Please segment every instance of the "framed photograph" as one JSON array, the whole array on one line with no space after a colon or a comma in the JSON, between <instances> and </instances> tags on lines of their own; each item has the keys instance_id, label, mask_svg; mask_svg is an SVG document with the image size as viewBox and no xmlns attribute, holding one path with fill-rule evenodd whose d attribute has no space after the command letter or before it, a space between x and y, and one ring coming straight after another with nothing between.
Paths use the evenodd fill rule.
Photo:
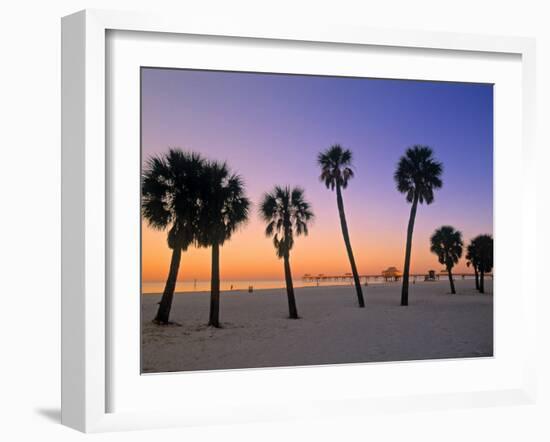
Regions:
<instances>
[{"instance_id":1,"label":"framed photograph","mask_svg":"<svg viewBox=\"0 0 550 442\"><path fill-rule=\"evenodd\" d=\"M534 181L527 171L534 160L534 43L531 39L330 27L278 28L240 23L223 24L103 11L83 11L62 19L63 71L62 423L85 432L281 419L421 409L454 408L532 402L535 394L534 347L536 291L526 258L535 246Z\"/></svg>"}]
</instances>

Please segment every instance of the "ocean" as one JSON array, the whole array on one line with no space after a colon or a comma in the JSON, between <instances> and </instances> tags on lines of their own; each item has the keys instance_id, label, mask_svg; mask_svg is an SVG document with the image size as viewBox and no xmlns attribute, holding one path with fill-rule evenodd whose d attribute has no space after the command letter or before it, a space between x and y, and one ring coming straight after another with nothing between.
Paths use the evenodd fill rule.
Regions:
<instances>
[{"instance_id":1,"label":"ocean","mask_svg":"<svg viewBox=\"0 0 550 442\"><path fill-rule=\"evenodd\" d=\"M286 288L285 280L252 280L224 280L220 281L220 287L221 291L247 291L251 285L255 290L264 289ZM178 281L176 284L176 292L210 292L210 281L200 280L193 280L191 281ZM164 281L153 282L149 281L142 283L142 294L162 293L165 285ZM318 286L316 282L303 281L300 279L293 281L295 288L302 287L313 287ZM320 286L339 285L353 285L348 281L327 281L318 283Z\"/></svg>"},{"instance_id":2,"label":"ocean","mask_svg":"<svg viewBox=\"0 0 550 442\"><path fill-rule=\"evenodd\" d=\"M286 287L284 279L278 280L262 280L252 279L248 280L243 279L239 280L224 280L220 281L220 285L221 291L247 291L251 285L254 290L265 289L282 289ZM176 292L210 292L210 280L192 280L190 281L178 281L176 285ZM305 287L328 286L353 286L353 281L346 280L340 281L334 280L318 281L305 281L300 278L293 280L294 288ZM162 293L165 285L165 281L144 281L142 284L142 294L155 294ZM369 278L368 284L378 284L386 282L381 278ZM472 279L468 275L465 279ZM364 278L361 284L365 284ZM447 277L440 276L442 279ZM461 279L460 276L455 279Z\"/></svg>"}]
</instances>

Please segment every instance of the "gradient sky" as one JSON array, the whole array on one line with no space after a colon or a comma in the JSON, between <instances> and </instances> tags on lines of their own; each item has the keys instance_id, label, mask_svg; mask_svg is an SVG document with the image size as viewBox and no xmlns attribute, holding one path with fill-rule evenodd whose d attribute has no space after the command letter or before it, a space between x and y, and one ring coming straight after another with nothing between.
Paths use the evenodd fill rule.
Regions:
<instances>
[{"instance_id":1,"label":"gradient sky","mask_svg":"<svg viewBox=\"0 0 550 442\"><path fill-rule=\"evenodd\" d=\"M144 161L151 155L166 152L170 146L197 151L212 159L227 160L231 168L244 178L248 195L254 204L250 220L221 250L221 279L283 279L283 264L276 256L271 240L264 236L264 225L257 213L257 205L263 193L277 184L302 186L316 216L308 237L298 237L291 253L292 274L298 279L305 273L343 274L350 271L340 228L335 193L327 190L318 178L317 153L337 142L354 153L355 176L344 193L344 203L354 252L360 274L377 274L389 266L403 267L406 232L410 206L394 186L393 175L397 163L406 148L414 144L425 144L432 147L436 158L444 164L443 188L436 192L434 204L419 206L414 232L411 272L420 273L443 268L429 249L429 237L434 230L447 223L462 231L465 243L479 233L492 233L493 127L493 85L418 81L197 71L142 68L142 151ZM165 232L152 231L143 222L143 281L160 281L166 279L170 258ZM210 279L210 249L191 249L182 256L178 280ZM455 271L469 271L462 258Z\"/></svg>"}]
</instances>

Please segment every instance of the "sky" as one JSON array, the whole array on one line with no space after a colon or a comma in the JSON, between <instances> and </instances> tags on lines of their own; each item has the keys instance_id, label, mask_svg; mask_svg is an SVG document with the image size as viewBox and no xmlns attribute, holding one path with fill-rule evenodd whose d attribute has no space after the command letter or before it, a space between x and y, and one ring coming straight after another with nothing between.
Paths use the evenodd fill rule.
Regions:
<instances>
[{"instance_id":1,"label":"sky","mask_svg":"<svg viewBox=\"0 0 550 442\"><path fill-rule=\"evenodd\" d=\"M305 274L343 274L351 271L341 233L335 194L319 181L320 170L316 163L317 153L337 143L353 151L354 176L343 195L352 246L360 274L378 274L391 265L403 270L406 233L411 204L396 190L393 175L398 161L408 147L415 144L430 145L436 159L443 163L443 188L437 191L432 205L420 205L417 212L412 249L411 273L425 273L430 269L441 270L442 266L430 251L429 237L437 227L450 224L462 232L465 244L476 235L493 232L493 86L482 84L232 72L142 68L141 96L142 160L165 152L172 147L199 152L209 159L224 160L244 179L247 194L253 203L250 219L221 249L221 279L283 279L283 263L277 257L271 240L264 235L265 226L257 211L261 196L275 185L299 186L305 189L305 197L311 203L315 217L308 236L296 238L291 257L293 276L298 278ZM166 232L153 231L142 221L142 277L145 282L166 280L171 254L166 241ZM182 257L178 280L207 280L210 276L210 250L190 248ZM455 268L455 272L470 272L463 257Z\"/></svg>"}]
</instances>

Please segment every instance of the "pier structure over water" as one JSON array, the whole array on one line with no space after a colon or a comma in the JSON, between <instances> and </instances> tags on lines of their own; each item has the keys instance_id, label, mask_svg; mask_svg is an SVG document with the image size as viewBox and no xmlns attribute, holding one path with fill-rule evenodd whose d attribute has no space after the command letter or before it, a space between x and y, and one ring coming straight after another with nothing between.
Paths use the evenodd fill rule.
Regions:
<instances>
[{"instance_id":1,"label":"pier structure over water","mask_svg":"<svg viewBox=\"0 0 550 442\"><path fill-rule=\"evenodd\" d=\"M324 282L353 282L353 275L349 273L339 275L335 274L330 275L322 274L304 274L301 279L306 282L315 282L319 283ZM383 274L363 274L359 275L360 282L379 281L399 281L402 277L401 273L392 275L381 273ZM447 278L447 274L445 272L431 273L419 273L409 274L409 281L440 280L440 278ZM475 278L475 273L453 273L453 279L458 279ZM489 273L484 275L493 279L493 273Z\"/></svg>"}]
</instances>

